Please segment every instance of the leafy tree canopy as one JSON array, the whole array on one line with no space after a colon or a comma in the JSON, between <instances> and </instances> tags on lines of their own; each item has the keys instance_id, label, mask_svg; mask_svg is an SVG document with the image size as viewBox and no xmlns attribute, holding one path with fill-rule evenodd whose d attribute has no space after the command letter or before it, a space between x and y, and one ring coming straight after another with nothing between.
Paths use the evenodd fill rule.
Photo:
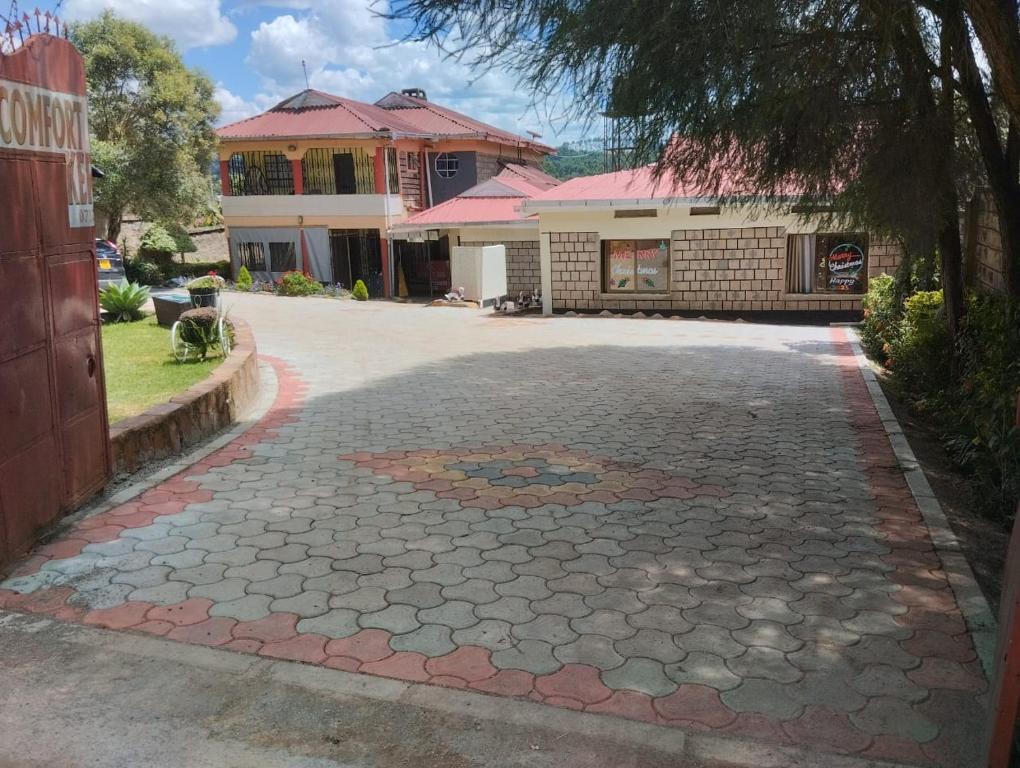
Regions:
<instances>
[{"instance_id":1,"label":"leafy tree canopy","mask_svg":"<svg viewBox=\"0 0 1020 768\"><path fill-rule=\"evenodd\" d=\"M94 161L107 175L96 183L96 208L108 218L108 238L116 240L124 212L129 210L144 218L184 222L190 220L210 196L209 169L215 146L214 124L220 110L213 97L213 84L204 74L186 67L170 39L152 34L144 26L118 18L109 10L93 21L77 23L70 27L70 38L85 56Z\"/></svg>"}]
</instances>

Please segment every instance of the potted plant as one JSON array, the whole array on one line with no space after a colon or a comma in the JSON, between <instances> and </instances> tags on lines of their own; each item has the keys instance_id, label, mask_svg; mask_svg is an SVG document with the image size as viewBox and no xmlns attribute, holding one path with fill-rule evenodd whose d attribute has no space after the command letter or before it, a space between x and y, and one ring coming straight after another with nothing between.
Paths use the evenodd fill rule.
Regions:
<instances>
[{"instance_id":1,"label":"potted plant","mask_svg":"<svg viewBox=\"0 0 1020 768\"><path fill-rule=\"evenodd\" d=\"M191 280L186 286L191 297L192 305L197 308L202 307L216 307L218 303L218 296L224 280L211 271L208 275Z\"/></svg>"}]
</instances>

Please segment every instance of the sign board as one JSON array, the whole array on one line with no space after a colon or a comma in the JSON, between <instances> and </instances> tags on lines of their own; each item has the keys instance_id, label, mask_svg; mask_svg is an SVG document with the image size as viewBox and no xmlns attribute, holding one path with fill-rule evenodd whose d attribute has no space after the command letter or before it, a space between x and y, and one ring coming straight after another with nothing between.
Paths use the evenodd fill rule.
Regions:
<instances>
[{"instance_id":1,"label":"sign board","mask_svg":"<svg viewBox=\"0 0 1020 768\"><path fill-rule=\"evenodd\" d=\"M85 96L59 92L0 78L0 150L62 154L65 159L65 181L67 186L68 214L69 226L73 228L92 227L94 222L89 137L87 122L87 105Z\"/></svg>"},{"instance_id":2,"label":"sign board","mask_svg":"<svg viewBox=\"0 0 1020 768\"><path fill-rule=\"evenodd\" d=\"M849 234L826 234L817 236L816 247L817 260L816 289L820 292L858 294L866 292L867 264L867 251L868 245L866 236Z\"/></svg>"}]
</instances>

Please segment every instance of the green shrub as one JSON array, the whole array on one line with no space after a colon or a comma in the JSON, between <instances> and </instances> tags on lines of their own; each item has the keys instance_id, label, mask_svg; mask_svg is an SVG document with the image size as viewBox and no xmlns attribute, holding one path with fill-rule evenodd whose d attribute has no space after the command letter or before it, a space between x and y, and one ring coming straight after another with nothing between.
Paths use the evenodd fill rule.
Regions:
<instances>
[{"instance_id":1,"label":"green shrub","mask_svg":"<svg viewBox=\"0 0 1020 768\"><path fill-rule=\"evenodd\" d=\"M231 272L231 265L229 261L219 261L217 262L199 262L182 264L178 262L172 262L163 266L162 269L168 278L179 277L191 278L205 276L212 272L222 276L229 276Z\"/></svg>"},{"instance_id":2,"label":"green shrub","mask_svg":"<svg viewBox=\"0 0 1020 768\"><path fill-rule=\"evenodd\" d=\"M175 244L175 252L182 255L186 253L192 253L197 252L197 247L185 228L178 224L167 224L163 226Z\"/></svg>"},{"instance_id":3,"label":"green shrub","mask_svg":"<svg viewBox=\"0 0 1020 768\"><path fill-rule=\"evenodd\" d=\"M925 405L924 400L945 393L951 383L951 364L952 352L941 291L916 292L904 302L904 315L888 345L887 365L894 373L898 382L918 405Z\"/></svg>"},{"instance_id":4,"label":"green shrub","mask_svg":"<svg viewBox=\"0 0 1020 768\"><path fill-rule=\"evenodd\" d=\"M896 280L893 276L883 274L869 279L868 291L863 301L864 319L861 331L862 345L869 355L882 364L886 363L889 349L899 330L899 322L902 316L902 304L899 299Z\"/></svg>"},{"instance_id":5,"label":"green shrub","mask_svg":"<svg viewBox=\"0 0 1020 768\"><path fill-rule=\"evenodd\" d=\"M1015 424L1016 399L1020 386L1020 302L1003 297L979 296L968 296L967 310L958 339L960 378L958 394L949 404L944 415L950 435L945 442L955 460L971 472L974 497L988 512L1007 517L1013 513L1020 498L1020 433Z\"/></svg>"},{"instance_id":6,"label":"green shrub","mask_svg":"<svg viewBox=\"0 0 1020 768\"><path fill-rule=\"evenodd\" d=\"M242 265L239 270L236 285L236 289L243 291L252 291L253 280L251 275L246 266Z\"/></svg>"},{"instance_id":7,"label":"green shrub","mask_svg":"<svg viewBox=\"0 0 1020 768\"><path fill-rule=\"evenodd\" d=\"M356 281L351 292L352 298L353 298L359 301L366 301L370 297L365 283L360 279Z\"/></svg>"},{"instance_id":8,"label":"green shrub","mask_svg":"<svg viewBox=\"0 0 1020 768\"><path fill-rule=\"evenodd\" d=\"M177 242L162 224L152 224L142 235L139 246L139 254L144 258L157 259L161 261L169 261L177 251Z\"/></svg>"},{"instance_id":9,"label":"green shrub","mask_svg":"<svg viewBox=\"0 0 1020 768\"><path fill-rule=\"evenodd\" d=\"M126 280L122 280L119 284L111 284L100 291L100 305L108 313L112 322L129 322L142 319L144 315L141 308L149 298L150 294L148 289L135 283L130 283Z\"/></svg>"},{"instance_id":10,"label":"green shrub","mask_svg":"<svg viewBox=\"0 0 1020 768\"><path fill-rule=\"evenodd\" d=\"M141 259L135 259L124 262L125 272L128 280L142 285L151 286L157 286L162 284L165 278L161 269L158 265L150 261Z\"/></svg>"},{"instance_id":11,"label":"green shrub","mask_svg":"<svg viewBox=\"0 0 1020 768\"><path fill-rule=\"evenodd\" d=\"M291 271L283 274L279 280L277 292L281 295L288 296L303 296L321 294L323 291L321 284L299 272L295 271Z\"/></svg>"}]
</instances>

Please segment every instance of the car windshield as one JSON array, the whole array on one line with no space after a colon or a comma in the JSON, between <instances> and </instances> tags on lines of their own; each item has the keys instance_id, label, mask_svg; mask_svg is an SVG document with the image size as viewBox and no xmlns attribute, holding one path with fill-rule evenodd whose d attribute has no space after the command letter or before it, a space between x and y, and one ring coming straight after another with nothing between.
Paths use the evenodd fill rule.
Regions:
<instances>
[{"instance_id":1,"label":"car windshield","mask_svg":"<svg viewBox=\"0 0 1020 768\"><path fill-rule=\"evenodd\" d=\"M96 246L97 255L107 258L119 258L119 254L116 249L111 246L107 243L102 241L97 241Z\"/></svg>"}]
</instances>

